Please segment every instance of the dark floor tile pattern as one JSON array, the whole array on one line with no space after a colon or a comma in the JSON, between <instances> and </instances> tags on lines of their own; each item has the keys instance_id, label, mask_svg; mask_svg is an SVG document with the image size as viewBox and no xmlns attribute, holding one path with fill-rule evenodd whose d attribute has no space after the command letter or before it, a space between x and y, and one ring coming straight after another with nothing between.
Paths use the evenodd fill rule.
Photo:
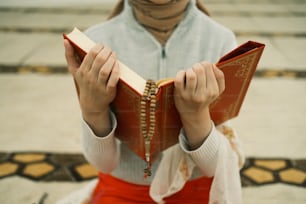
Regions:
<instances>
[{"instance_id":1,"label":"dark floor tile pattern","mask_svg":"<svg viewBox=\"0 0 306 204\"><path fill-rule=\"evenodd\" d=\"M43 181L47 182L52 181L66 181L77 182L89 180L97 177L98 172L86 161L82 154L69 154L61 153L39 152L0 152L0 179L16 175L36 181ZM305 188L306 186L306 159L299 159L293 160L285 158L251 158L247 158L245 165L241 171L241 178L243 187L265 185L275 183L280 183L298 186Z\"/></svg>"}]
</instances>

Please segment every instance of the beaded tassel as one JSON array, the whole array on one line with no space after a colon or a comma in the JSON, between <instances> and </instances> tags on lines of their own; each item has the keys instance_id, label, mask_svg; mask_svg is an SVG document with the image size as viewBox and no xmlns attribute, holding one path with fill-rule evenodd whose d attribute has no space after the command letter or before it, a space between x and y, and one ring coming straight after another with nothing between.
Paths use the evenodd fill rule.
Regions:
<instances>
[{"instance_id":1,"label":"beaded tassel","mask_svg":"<svg viewBox=\"0 0 306 204\"><path fill-rule=\"evenodd\" d=\"M140 115L140 119L141 131L145 141L145 155L146 165L144 171L144 177L151 176L151 163L150 156L151 158L150 152L151 142L155 129L155 119L156 99L156 85L154 81L153 80L149 80L146 82L146 86L143 95L141 99ZM147 130L147 122L146 124L147 119L146 108L147 101L150 101L149 118L149 127Z\"/></svg>"}]
</instances>

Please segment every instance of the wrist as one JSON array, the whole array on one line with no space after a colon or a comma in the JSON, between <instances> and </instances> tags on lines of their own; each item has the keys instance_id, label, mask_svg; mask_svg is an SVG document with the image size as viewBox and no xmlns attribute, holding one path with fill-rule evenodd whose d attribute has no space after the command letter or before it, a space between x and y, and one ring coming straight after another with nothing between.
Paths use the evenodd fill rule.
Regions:
<instances>
[{"instance_id":1,"label":"wrist","mask_svg":"<svg viewBox=\"0 0 306 204\"><path fill-rule=\"evenodd\" d=\"M210 116L209 108L205 108L203 109L198 111L190 112L186 112L180 113L180 117L183 124L192 124L197 125L195 124L200 124L205 121L211 119Z\"/></svg>"},{"instance_id":2,"label":"wrist","mask_svg":"<svg viewBox=\"0 0 306 204\"><path fill-rule=\"evenodd\" d=\"M181 117L183 128L184 128L190 149L196 149L201 146L206 139L209 135L211 131L212 127L212 124L209 112L209 110L204 110L206 111L198 112L195 114L191 114Z\"/></svg>"},{"instance_id":3,"label":"wrist","mask_svg":"<svg viewBox=\"0 0 306 204\"><path fill-rule=\"evenodd\" d=\"M82 112L82 115L84 120L92 130L95 134L97 136L103 137L104 136L108 135L111 130L111 122L108 109L107 111L99 112Z\"/></svg>"},{"instance_id":4,"label":"wrist","mask_svg":"<svg viewBox=\"0 0 306 204\"><path fill-rule=\"evenodd\" d=\"M103 117L104 117L109 114L107 109L106 111L105 109L105 111L99 111L95 112L87 111L82 111L82 115L85 120L85 118L88 119L97 119Z\"/></svg>"}]
</instances>

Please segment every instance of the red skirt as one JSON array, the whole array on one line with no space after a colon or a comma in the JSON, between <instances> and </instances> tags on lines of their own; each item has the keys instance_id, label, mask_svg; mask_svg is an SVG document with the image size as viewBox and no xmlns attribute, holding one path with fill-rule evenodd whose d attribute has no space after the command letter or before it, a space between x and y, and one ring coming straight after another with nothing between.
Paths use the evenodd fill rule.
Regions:
<instances>
[{"instance_id":1,"label":"red skirt","mask_svg":"<svg viewBox=\"0 0 306 204\"><path fill-rule=\"evenodd\" d=\"M91 204L96 204L154 204L154 202L149 195L149 186L145 185L140 185L129 183L114 177L113 176L100 173L99 176L99 181L93 193ZM213 178L202 177L202 178L197 179L187 182L182 190L171 196L164 199L166 204L179 204L183 203L194 204L204 204L208 203L209 199L209 193Z\"/></svg>"}]
</instances>

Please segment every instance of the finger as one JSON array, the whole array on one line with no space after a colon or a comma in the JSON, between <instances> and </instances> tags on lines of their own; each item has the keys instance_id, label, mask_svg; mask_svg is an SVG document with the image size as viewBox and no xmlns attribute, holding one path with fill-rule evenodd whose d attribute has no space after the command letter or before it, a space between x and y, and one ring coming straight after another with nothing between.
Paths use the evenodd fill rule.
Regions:
<instances>
[{"instance_id":1,"label":"finger","mask_svg":"<svg viewBox=\"0 0 306 204\"><path fill-rule=\"evenodd\" d=\"M98 44L94 46L84 58L84 59L81 65L80 69L82 69L84 71L90 71L92 67L94 61L97 56L102 48L103 48L103 45L99 44Z\"/></svg>"},{"instance_id":2,"label":"finger","mask_svg":"<svg viewBox=\"0 0 306 204\"><path fill-rule=\"evenodd\" d=\"M112 53L111 49L109 47L105 46L104 45L96 57L93 63L91 71L94 75L95 76L97 76L100 71L101 68L106 62Z\"/></svg>"},{"instance_id":3,"label":"finger","mask_svg":"<svg viewBox=\"0 0 306 204\"><path fill-rule=\"evenodd\" d=\"M197 84L197 78L196 74L193 70L192 68L191 68L186 71L186 85L185 89L188 93L193 94L191 93L195 93L196 88Z\"/></svg>"},{"instance_id":4,"label":"finger","mask_svg":"<svg viewBox=\"0 0 306 204\"><path fill-rule=\"evenodd\" d=\"M225 89L225 82L224 73L215 65L213 65L213 70L218 84L219 90L219 94L221 94Z\"/></svg>"},{"instance_id":5,"label":"finger","mask_svg":"<svg viewBox=\"0 0 306 204\"><path fill-rule=\"evenodd\" d=\"M197 92L201 93L206 87L206 79L205 70L202 64L198 63L197 63L192 67L194 68L192 68L195 73L197 77L197 79L196 92Z\"/></svg>"},{"instance_id":6,"label":"finger","mask_svg":"<svg viewBox=\"0 0 306 204\"><path fill-rule=\"evenodd\" d=\"M69 72L73 75L74 75L77 70L77 69L80 65L80 63L78 59L76 58L76 54L74 49L72 45L70 44L68 40L65 39L64 42L65 52L65 56L68 67Z\"/></svg>"},{"instance_id":7,"label":"finger","mask_svg":"<svg viewBox=\"0 0 306 204\"><path fill-rule=\"evenodd\" d=\"M180 70L177 74L174 81L174 85L176 90L180 92L182 92L184 90L185 86L186 75L186 71L182 70Z\"/></svg>"},{"instance_id":8,"label":"finger","mask_svg":"<svg viewBox=\"0 0 306 204\"><path fill-rule=\"evenodd\" d=\"M211 93L213 98L215 97L217 97L215 96L219 94L219 89L218 84L213 70L213 66L214 65L210 64L204 68L207 68L205 69L207 78L207 89L211 91L209 92Z\"/></svg>"},{"instance_id":9,"label":"finger","mask_svg":"<svg viewBox=\"0 0 306 204\"><path fill-rule=\"evenodd\" d=\"M107 85L107 83L110 77L110 75L114 66L114 65L116 61L114 55L112 54L107 60L103 66L101 68L98 75L98 82L104 84L106 87Z\"/></svg>"},{"instance_id":10,"label":"finger","mask_svg":"<svg viewBox=\"0 0 306 204\"><path fill-rule=\"evenodd\" d=\"M110 91L116 88L116 86L119 80L120 74L120 68L118 60L117 62L116 60L110 76L107 83L107 90Z\"/></svg>"}]
</instances>

